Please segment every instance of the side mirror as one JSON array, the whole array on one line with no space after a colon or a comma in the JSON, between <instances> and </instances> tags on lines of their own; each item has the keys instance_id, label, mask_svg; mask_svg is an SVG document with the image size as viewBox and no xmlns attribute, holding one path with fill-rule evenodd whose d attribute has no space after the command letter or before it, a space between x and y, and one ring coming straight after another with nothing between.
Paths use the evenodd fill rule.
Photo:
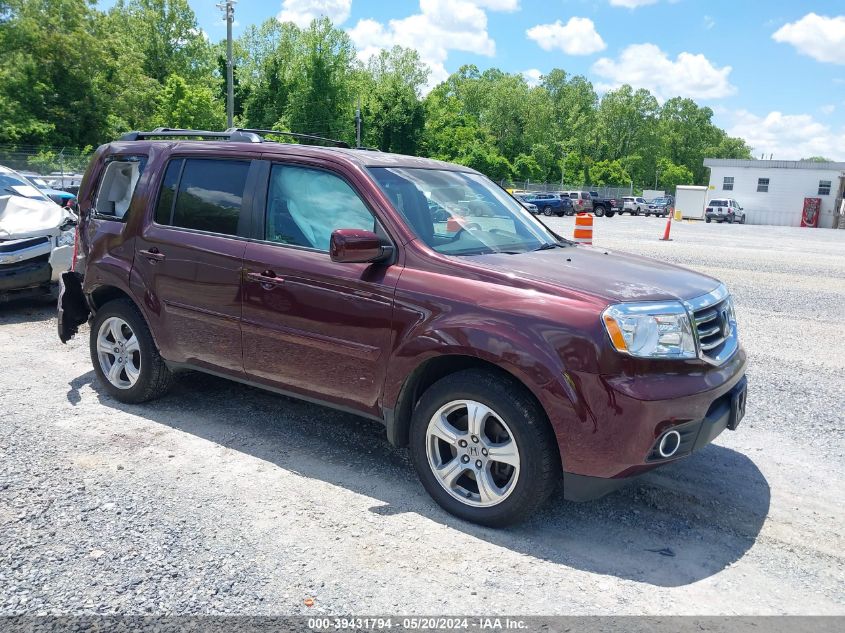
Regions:
<instances>
[{"instance_id":1,"label":"side mirror","mask_svg":"<svg viewBox=\"0 0 845 633\"><path fill-rule=\"evenodd\" d=\"M392 254L394 247L382 245L380 238L373 232L359 229L337 229L331 234L330 243L330 256L332 261L342 263L371 263L384 260Z\"/></svg>"}]
</instances>

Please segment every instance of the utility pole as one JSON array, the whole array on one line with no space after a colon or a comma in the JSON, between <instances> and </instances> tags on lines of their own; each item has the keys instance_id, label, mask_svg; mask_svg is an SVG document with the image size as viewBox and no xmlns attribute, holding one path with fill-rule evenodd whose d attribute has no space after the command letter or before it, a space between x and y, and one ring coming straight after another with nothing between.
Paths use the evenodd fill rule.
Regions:
<instances>
[{"instance_id":1,"label":"utility pole","mask_svg":"<svg viewBox=\"0 0 845 633\"><path fill-rule=\"evenodd\" d=\"M361 148L361 127L362 123L361 116L361 99L359 94L355 117L356 131L356 147Z\"/></svg>"},{"instance_id":2,"label":"utility pole","mask_svg":"<svg viewBox=\"0 0 845 633\"><path fill-rule=\"evenodd\" d=\"M232 32L234 19L234 6L238 0L226 0L216 5L219 10L224 11L227 25L227 127L230 128L234 127L234 101L233 70L234 66L233 59L233 36Z\"/></svg>"}]
</instances>

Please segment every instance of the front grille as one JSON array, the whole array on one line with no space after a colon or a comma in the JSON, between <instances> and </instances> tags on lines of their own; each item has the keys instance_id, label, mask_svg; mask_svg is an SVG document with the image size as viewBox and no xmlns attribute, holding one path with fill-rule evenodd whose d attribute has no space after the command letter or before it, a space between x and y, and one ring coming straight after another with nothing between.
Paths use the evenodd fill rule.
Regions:
<instances>
[{"instance_id":1,"label":"front grille","mask_svg":"<svg viewBox=\"0 0 845 633\"><path fill-rule=\"evenodd\" d=\"M705 356L716 357L722 349L731 333L731 324L729 318L729 308L726 299L714 305L694 312L694 320L700 349Z\"/></svg>"}]
</instances>

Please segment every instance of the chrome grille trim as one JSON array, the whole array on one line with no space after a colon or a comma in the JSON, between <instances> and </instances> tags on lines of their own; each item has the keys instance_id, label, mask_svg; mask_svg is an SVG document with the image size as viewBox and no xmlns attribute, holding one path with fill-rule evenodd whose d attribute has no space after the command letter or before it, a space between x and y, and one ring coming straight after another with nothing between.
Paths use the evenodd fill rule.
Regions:
<instances>
[{"instance_id":1,"label":"chrome grille trim","mask_svg":"<svg viewBox=\"0 0 845 633\"><path fill-rule=\"evenodd\" d=\"M705 295L684 302L693 324L693 330L699 355L702 360L715 365L721 365L731 358L738 349L738 343L736 323L732 319L725 324L723 305L730 296L725 286L721 283L716 289Z\"/></svg>"}]
</instances>

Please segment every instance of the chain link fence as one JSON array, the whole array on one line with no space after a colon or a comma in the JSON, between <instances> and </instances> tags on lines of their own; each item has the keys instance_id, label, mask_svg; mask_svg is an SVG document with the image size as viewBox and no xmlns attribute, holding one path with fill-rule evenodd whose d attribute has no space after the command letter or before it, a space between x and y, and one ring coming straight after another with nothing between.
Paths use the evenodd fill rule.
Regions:
<instances>
[{"instance_id":1,"label":"chain link fence","mask_svg":"<svg viewBox=\"0 0 845 633\"><path fill-rule=\"evenodd\" d=\"M591 185L577 184L561 184L560 182L548 183L544 182L503 180L499 184L505 188L519 191L542 192L573 191L584 191L597 192L599 197L608 198L619 198L633 195L633 187L631 184L619 186Z\"/></svg>"},{"instance_id":2,"label":"chain link fence","mask_svg":"<svg viewBox=\"0 0 845 633\"><path fill-rule=\"evenodd\" d=\"M70 190L77 187L94 151L92 148L37 147L0 145L0 165L13 169L27 176L39 176L53 188Z\"/></svg>"}]
</instances>

